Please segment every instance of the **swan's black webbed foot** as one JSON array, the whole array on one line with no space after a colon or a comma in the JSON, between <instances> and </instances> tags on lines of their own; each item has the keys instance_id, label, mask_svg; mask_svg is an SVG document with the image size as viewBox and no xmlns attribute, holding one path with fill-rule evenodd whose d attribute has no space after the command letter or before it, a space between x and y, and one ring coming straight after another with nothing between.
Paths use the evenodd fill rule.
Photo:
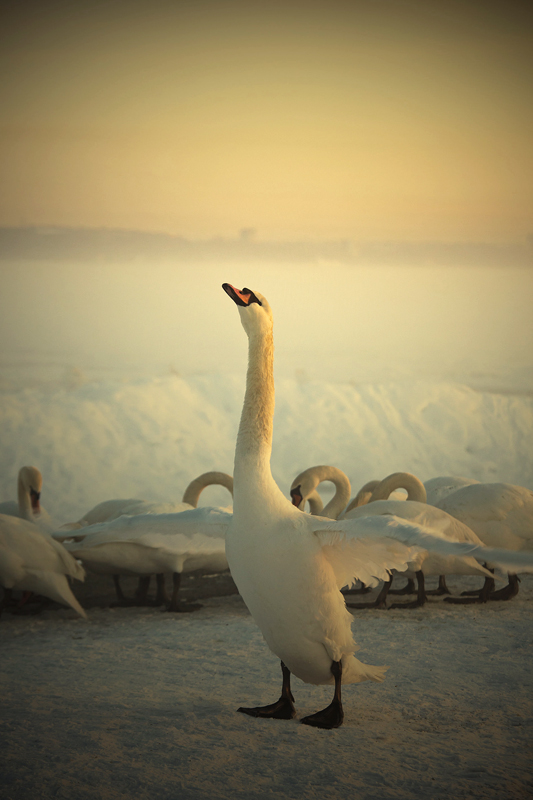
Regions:
<instances>
[{"instance_id":1,"label":"swan's black webbed foot","mask_svg":"<svg viewBox=\"0 0 533 800\"><path fill-rule=\"evenodd\" d=\"M399 589L390 589L389 592L391 594L401 595L410 594L414 594L416 591L415 587L415 583L413 579L409 577L407 584L403 588Z\"/></svg>"},{"instance_id":2,"label":"swan's black webbed foot","mask_svg":"<svg viewBox=\"0 0 533 800\"><path fill-rule=\"evenodd\" d=\"M486 577L482 589L471 592L462 592L460 597L446 597L443 602L454 604L476 604L485 603L489 600L490 596L493 591L495 584L494 580L492 578Z\"/></svg>"},{"instance_id":3,"label":"swan's black webbed foot","mask_svg":"<svg viewBox=\"0 0 533 800\"><path fill-rule=\"evenodd\" d=\"M236 711L256 717L263 718L281 719L288 720L295 717L296 711L293 702L288 698L284 697L280 697L277 702L266 706L251 708L239 707Z\"/></svg>"},{"instance_id":4,"label":"swan's black webbed foot","mask_svg":"<svg viewBox=\"0 0 533 800\"><path fill-rule=\"evenodd\" d=\"M452 595L446 584L445 575L439 575L439 581L438 588L434 590L430 590L425 593L428 595L435 596Z\"/></svg>"},{"instance_id":5,"label":"swan's black webbed foot","mask_svg":"<svg viewBox=\"0 0 533 800\"><path fill-rule=\"evenodd\" d=\"M343 724L344 716L341 699L341 687L342 663L333 661L331 665L331 671L335 678L335 691L333 700L326 708L312 715L302 718L301 721L304 724L325 729L330 729L339 727Z\"/></svg>"},{"instance_id":6,"label":"swan's black webbed foot","mask_svg":"<svg viewBox=\"0 0 533 800\"><path fill-rule=\"evenodd\" d=\"M519 584L520 580L516 574L508 574L509 583L506 586L499 590L491 593L488 598L491 601L503 601L511 599L516 596L519 590Z\"/></svg>"},{"instance_id":7,"label":"swan's black webbed foot","mask_svg":"<svg viewBox=\"0 0 533 800\"><path fill-rule=\"evenodd\" d=\"M363 609L369 608L382 609L386 609L386 598L392 582L392 577L387 581L385 581L381 590L378 596L374 602L362 603L346 603L346 608Z\"/></svg>"},{"instance_id":8,"label":"swan's black webbed foot","mask_svg":"<svg viewBox=\"0 0 533 800\"><path fill-rule=\"evenodd\" d=\"M339 727L343 724L344 715L342 705L336 701L332 701L330 705L321 711L303 718L301 720L302 723L308 725L325 729L330 729Z\"/></svg>"},{"instance_id":9,"label":"swan's black webbed foot","mask_svg":"<svg viewBox=\"0 0 533 800\"><path fill-rule=\"evenodd\" d=\"M266 706L253 708L239 707L236 711L255 717L289 720L295 717L296 713L294 705L294 699L290 687L290 671L281 660L281 666L283 678L281 696L275 703Z\"/></svg>"}]
</instances>

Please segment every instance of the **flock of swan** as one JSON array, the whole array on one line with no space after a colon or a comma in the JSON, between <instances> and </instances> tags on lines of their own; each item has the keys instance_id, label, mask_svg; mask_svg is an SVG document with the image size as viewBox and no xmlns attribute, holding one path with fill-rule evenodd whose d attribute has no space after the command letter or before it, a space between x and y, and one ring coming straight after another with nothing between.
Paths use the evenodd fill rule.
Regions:
<instances>
[{"instance_id":1,"label":"flock of swan","mask_svg":"<svg viewBox=\"0 0 533 800\"><path fill-rule=\"evenodd\" d=\"M382 682L387 667L364 664L356 658L350 608L385 607L394 572L405 573L409 580L402 592L412 592L416 581L416 600L391 607L418 607L426 601L425 577L439 575L439 593L447 593L446 574L480 575L484 586L473 596L445 599L456 604L511 599L518 590L518 572L533 572L533 491L504 483L482 484L465 478L439 477L422 484L414 475L399 472L364 485L352 502L350 482L341 470L328 466L310 467L295 478L287 496L277 487L270 469L274 409L273 346L273 315L267 300L257 292L224 284L223 289L237 306L249 344L246 389L236 445L233 477L213 471L196 478L186 489L181 503L150 503L135 499L103 501L80 519L56 529L40 504L42 476L36 467L22 467L18 477L18 502L0 503L0 584L5 588L1 608L20 608L30 592L50 598L86 615L70 588L71 579L83 580L86 570L114 577L118 604L145 604L151 575L157 575L157 603L175 612L193 612L202 606L179 602L181 574L194 570L216 573L229 568L240 593L271 650L281 660L282 686L279 700L265 706L237 709L253 717L290 719L297 715L291 690L291 673L307 683L334 685L333 701L324 709L301 720L304 724L322 728L339 727L343 720L341 685L369 680ZM201 492L213 483L225 486L233 497L233 507L197 507ZM120 575L139 576L139 587L134 599L126 599L119 584ZM384 584L374 603L352 603L349 595L376 587L381 580ZM316 489L323 480L335 485L335 495L325 508ZM494 592L494 567L508 575L507 586ZM165 575L171 573L173 583L172 596L166 594ZM25 591L23 601L13 599L13 591Z\"/></svg>"}]
</instances>

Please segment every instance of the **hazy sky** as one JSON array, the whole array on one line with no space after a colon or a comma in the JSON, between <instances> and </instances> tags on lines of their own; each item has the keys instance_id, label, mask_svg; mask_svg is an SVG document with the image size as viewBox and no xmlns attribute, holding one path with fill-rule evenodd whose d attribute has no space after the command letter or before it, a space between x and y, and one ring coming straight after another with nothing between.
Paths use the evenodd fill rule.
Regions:
<instances>
[{"instance_id":1,"label":"hazy sky","mask_svg":"<svg viewBox=\"0 0 533 800\"><path fill-rule=\"evenodd\" d=\"M162 230L190 237L233 236L243 227L255 227L261 238L515 240L533 232L533 16L530 2L466 2L462 0L329 0L323 2L196 0L94 0L87 2L0 0L0 58L3 77L0 90L0 224L44 224L120 227Z\"/></svg>"}]
</instances>

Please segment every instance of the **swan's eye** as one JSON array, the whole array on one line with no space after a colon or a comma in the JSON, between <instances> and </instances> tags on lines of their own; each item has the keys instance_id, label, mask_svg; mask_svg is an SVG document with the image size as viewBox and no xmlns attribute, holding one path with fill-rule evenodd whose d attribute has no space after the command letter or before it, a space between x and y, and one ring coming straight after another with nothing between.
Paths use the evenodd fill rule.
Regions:
<instances>
[{"instance_id":1,"label":"swan's eye","mask_svg":"<svg viewBox=\"0 0 533 800\"><path fill-rule=\"evenodd\" d=\"M252 303L256 303L262 306L262 304L252 291L246 288L243 288L242 293L244 295L248 295L248 297L246 305L251 305Z\"/></svg>"}]
</instances>

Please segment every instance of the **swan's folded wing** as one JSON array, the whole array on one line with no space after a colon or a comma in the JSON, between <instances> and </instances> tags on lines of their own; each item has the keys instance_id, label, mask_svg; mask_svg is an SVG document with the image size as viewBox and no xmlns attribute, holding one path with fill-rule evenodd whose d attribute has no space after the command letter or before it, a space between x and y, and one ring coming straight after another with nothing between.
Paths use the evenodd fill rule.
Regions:
<instances>
[{"instance_id":1,"label":"swan's folded wing","mask_svg":"<svg viewBox=\"0 0 533 800\"><path fill-rule=\"evenodd\" d=\"M450 541L437 527L430 529L394 516L382 515L328 522L323 518L314 518L313 530L321 543L324 553L332 565L339 587L350 584L355 580L359 580L370 586L375 586L378 580L386 580L390 570L404 571L408 568L416 569L426 552L434 552L447 556L454 555L460 557L468 556L490 563L510 572L533 572L533 552L516 552L463 542Z\"/></svg>"},{"instance_id":2,"label":"swan's folded wing","mask_svg":"<svg viewBox=\"0 0 533 800\"><path fill-rule=\"evenodd\" d=\"M184 537L193 537L199 534L205 537L220 539L225 537L228 526L233 515L212 507L202 507L181 512L165 514L147 514L130 517L124 516L112 521L86 527L76 533L73 538L84 546L90 546L117 541L136 541L154 535L159 537L180 535ZM58 539L65 540L65 533L56 534Z\"/></svg>"}]
</instances>

